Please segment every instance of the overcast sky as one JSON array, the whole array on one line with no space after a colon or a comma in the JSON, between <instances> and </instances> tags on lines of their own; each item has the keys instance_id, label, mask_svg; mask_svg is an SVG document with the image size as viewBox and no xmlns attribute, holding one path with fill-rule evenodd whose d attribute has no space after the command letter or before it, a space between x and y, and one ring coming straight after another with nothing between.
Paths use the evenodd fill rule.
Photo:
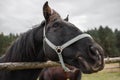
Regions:
<instances>
[{"instance_id":1,"label":"overcast sky","mask_svg":"<svg viewBox=\"0 0 120 80\"><path fill-rule=\"evenodd\" d=\"M75 24L80 29L84 31L90 29L92 29L96 27L98 28L100 25L107 26L107 25L114 30L116 28L120 30L120 0L48 0L50 6L54 9L64 18L69 14L70 16L69 18L71 23ZM0 0L0 32L4 32L6 34L11 33L21 33L26 31L30 29L34 25L41 23L42 19L43 21L44 19L42 12L42 10L43 4L47 1L45 0Z\"/></svg>"}]
</instances>

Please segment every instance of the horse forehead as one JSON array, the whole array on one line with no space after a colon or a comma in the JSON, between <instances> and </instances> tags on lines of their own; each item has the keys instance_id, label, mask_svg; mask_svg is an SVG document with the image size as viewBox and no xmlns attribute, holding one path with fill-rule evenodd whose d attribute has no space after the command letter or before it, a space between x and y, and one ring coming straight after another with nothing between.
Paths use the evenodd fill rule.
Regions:
<instances>
[{"instance_id":1,"label":"horse forehead","mask_svg":"<svg viewBox=\"0 0 120 80\"><path fill-rule=\"evenodd\" d=\"M57 32L58 34L61 33L59 34L64 33L62 34L67 33L74 33L78 35L78 33L81 33L79 32L83 33L73 24L69 22L65 21L61 19L57 20L56 20L48 24L49 25L47 26L52 28L50 29L53 30L54 30L54 26L53 28L54 24L58 23L56 24L61 27L61 29L60 32L56 30L60 29L59 27L56 28L59 28L54 31ZM50 30L48 27L48 29L48 32Z\"/></svg>"},{"instance_id":2,"label":"horse forehead","mask_svg":"<svg viewBox=\"0 0 120 80\"><path fill-rule=\"evenodd\" d=\"M49 25L51 25L55 23L59 23L57 24L62 25L65 26L63 25L70 26L71 24L71 23L66 21L62 19L57 19L55 18L54 20L49 23Z\"/></svg>"}]
</instances>

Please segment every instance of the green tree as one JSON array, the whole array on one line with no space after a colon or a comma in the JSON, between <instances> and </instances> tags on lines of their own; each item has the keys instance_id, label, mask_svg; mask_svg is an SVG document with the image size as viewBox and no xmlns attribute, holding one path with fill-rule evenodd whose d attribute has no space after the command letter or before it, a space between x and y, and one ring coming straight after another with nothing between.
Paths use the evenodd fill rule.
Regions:
<instances>
[{"instance_id":1,"label":"green tree","mask_svg":"<svg viewBox=\"0 0 120 80\"><path fill-rule=\"evenodd\" d=\"M9 35L5 35L2 33L0 33L0 56L5 53L5 52L9 45L10 47L11 43L11 42L15 40L18 36L18 35L19 34L15 35L11 33Z\"/></svg>"},{"instance_id":2,"label":"green tree","mask_svg":"<svg viewBox=\"0 0 120 80\"><path fill-rule=\"evenodd\" d=\"M115 29L116 42L116 46L119 52L117 55L120 57L120 31L117 29Z\"/></svg>"},{"instance_id":3,"label":"green tree","mask_svg":"<svg viewBox=\"0 0 120 80\"><path fill-rule=\"evenodd\" d=\"M98 29L100 41L105 51L105 56L108 57L106 56L112 57L116 56L117 53L118 55L118 49L116 47L116 37L113 31L107 26L104 28L101 26L100 25L99 31Z\"/></svg>"}]
</instances>

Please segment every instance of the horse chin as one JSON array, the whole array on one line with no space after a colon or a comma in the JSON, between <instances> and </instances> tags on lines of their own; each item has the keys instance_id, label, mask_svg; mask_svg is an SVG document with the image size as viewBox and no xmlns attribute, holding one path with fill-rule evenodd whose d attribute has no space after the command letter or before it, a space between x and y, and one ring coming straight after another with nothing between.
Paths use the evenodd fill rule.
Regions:
<instances>
[{"instance_id":1,"label":"horse chin","mask_svg":"<svg viewBox=\"0 0 120 80\"><path fill-rule=\"evenodd\" d=\"M90 64L84 59L82 57L78 57L79 64L80 66L79 67L82 72L86 74L89 74L97 72L103 69L103 64L99 65L95 64L94 65Z\"/></svg>"}]
</instances>

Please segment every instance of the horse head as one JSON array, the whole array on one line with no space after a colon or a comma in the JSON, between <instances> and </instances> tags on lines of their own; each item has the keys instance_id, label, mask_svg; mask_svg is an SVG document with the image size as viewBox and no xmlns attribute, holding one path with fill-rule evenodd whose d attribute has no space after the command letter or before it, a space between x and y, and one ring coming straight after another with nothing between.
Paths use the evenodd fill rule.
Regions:
<instances>
[{"instance_id":1,"label":"horse head","mask_svg":"<svg viewBox=\"0 0 120 80\"><path fill-rule=\"evenodd\" d=\"M65 63L76 67L80 69L84 73L91 73L99 71L103 69L104 65L104 60L103 58L104 52L101 46L95 42L93 38L89 37L85 37L83 38L78 40L68 46L64 48L61 54L62 54L63 59ZM76 26L69 22L68 23L68 18L64 19L62 19L60 15L54 10L49 7L48 2L46 2L43 7L43 13L45 20L45 31L44 33L45 35L49 41L57 46L58 46L62 45L66 43L70 40L76 37L76 36L84 34L84 33L79 30ZM58 61L59 60L58 55L57 55L55 50L54 50L45 42L44 46L45 50L45 56L49 59L54 61Z\"/></svg>"}]
</instances>

